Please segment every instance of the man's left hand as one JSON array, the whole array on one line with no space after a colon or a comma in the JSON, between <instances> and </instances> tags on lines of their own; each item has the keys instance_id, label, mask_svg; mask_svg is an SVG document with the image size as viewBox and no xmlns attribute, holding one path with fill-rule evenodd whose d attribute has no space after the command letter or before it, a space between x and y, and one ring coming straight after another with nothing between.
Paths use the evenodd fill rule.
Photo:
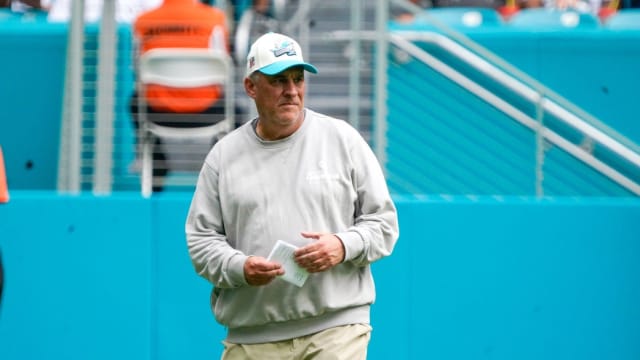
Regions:
<instances>
[{"instance_id":1,"label":"man's left hand","mask_svg":"<svg viewBox=\"0 0 640 360\"><path fill-rule=\"evenodd\" d=\"M344 246L341 240L335 235L329 233L307 232L302 232L301 235L306 238L309 238L317 240L310 244L297 249L294 254L295 260L301 267L305 268L308 272L313 273L325 271L344 261L345 253Z\"/></svg>"}]
</instances>

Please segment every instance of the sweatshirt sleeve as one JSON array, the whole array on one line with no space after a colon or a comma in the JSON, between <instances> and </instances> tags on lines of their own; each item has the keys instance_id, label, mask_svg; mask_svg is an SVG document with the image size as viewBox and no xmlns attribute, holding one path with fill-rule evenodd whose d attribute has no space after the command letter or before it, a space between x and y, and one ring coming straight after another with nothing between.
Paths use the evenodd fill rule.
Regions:
<instances>
[{"instance_id":1,"label":"sweatshirt sleeve","mask_svg":"<svg viewBox=\"0 0 640 360\"><path fill-rule=\"evenodd\" d=\"M197 273L219 288L232 288L247 285L243 267L248 256L233 248L228 244L223 223L221 207L218 191L218 169L207 161L201 171L188 214L185 228L188 248L191 259Z\"/></svg>"},{"instance_id":2,"label":"sweatshirt sleeve","mask_svg":"<svg viewBox=\"0 0 640 360\"><path fill-rule=\"evenodd\" d=\"M398 221L396 208L391 198L380 164L369 146L359 134L349 141L352 145L351 151L352 181L357 195L354 224L346 231L336 234L343 242L345 249L345 261L351 261L357 265L364 266L391 254L399 235Z\"/></svg>"}]
</instances>

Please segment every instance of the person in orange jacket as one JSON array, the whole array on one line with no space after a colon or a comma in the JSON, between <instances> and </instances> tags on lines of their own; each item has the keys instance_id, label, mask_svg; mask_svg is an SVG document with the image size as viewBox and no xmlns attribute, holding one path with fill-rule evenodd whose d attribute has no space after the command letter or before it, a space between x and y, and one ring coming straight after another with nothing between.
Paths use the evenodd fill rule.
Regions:
<instances>
[{"instance_id":1,"label":"person in orange jacket","mask_svg":"<svg viewBox=\"0 0 640 360\"><path fill-rule=\"evenodd\" d=\"M133 30L135 45L139 54L158 48L206 48L230 52L229 33L226 14L223 10L196 0L164 0L161 6L140 14L133 22ZM196 127L210 125L223 119L225 111L223 90L218 86L205 86L190 88L174 88L149 83L144 94L146 100L148 120L176 127ZM154 179L164 178L167 172L165 163L166 157L160 150L160 140L156 138L156 145L154 151ZM130 100L130 109L136 129L139 129L138 108L138 94L136 90ZM162 191L162 185L155 185L153 191Z\"/></svg>"}]
</instances>

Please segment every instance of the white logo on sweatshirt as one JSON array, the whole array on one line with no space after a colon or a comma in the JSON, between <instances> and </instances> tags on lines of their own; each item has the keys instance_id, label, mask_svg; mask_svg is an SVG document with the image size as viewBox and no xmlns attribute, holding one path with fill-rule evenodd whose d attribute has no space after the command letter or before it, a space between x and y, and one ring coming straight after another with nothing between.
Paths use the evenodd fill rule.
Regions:
<instances>
[{"instance_id":1,"label":"white logo on sweatshirt","mask_svg":"<svg viewBox=\"0 0 640 360\"><path fill-rule=\"evenodd\" d=\"M330 173L327 168L327 164L325 160L320 160L317 165L319 169L314 171L312 170L307 172L306 179L308 182L315 181L325 181L338 180L340 176L336 173Z\"/></svg>"}]
</instances>

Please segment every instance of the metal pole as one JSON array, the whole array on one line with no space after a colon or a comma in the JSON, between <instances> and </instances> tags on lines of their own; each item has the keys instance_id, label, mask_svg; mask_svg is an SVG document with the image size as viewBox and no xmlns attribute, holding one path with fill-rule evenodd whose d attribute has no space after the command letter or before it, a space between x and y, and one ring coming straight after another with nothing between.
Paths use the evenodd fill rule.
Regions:
<instances>
[{"instance_id":1,"label":"metal pole","mask_svg":"<svg viewBox=\"0 0 640 360\"><path fill-rule=\"evenodd\" d=\"M67 59L67 71L65 76L64 103L62 122L62 129L60 143L57 187L59 192L79 193L81 188L80 183L82 147L82 136L83 78L84 36L84 0L73 0L71 6L71 18L68 30Z\"/></svg>"},{"instance_id":2,"label":"metal pole","mask_svg":"<svg viewBox=\"0 0 640 360\"><path fill-rule=\"evenodd\" d=\"M353 34L357 34L357 36L352 36L350 43L351 47L349 85L349 121L356 129L360 130L360 76L361 40L360 33L362 21L362 0L351 0L351 30Z\"/></svg>"},{"instance_id":3,"label":"metal pole","mask_svg":"<svg viewBox=\"0 0 640 360\"><path fill-rule=\"evenodd\" d=\"M99 36L98 60L96 116L94 169L93 176L93 194L105 195L111 193L112 186L114 115L114 93L117 26L115 18L115 1L104 1Z\"/></svg>"},{"instance_id":4,"label":"metal pole","mask_svg":"<svg viewBox=\"0 0 640 360\"><path fill-rule=\"evenodd\" d=\"M544 135L543 133L545 128L544 123L544 112L542 103L544 98L544 94L541 90L538 94L539 98L536 104L536 113L537 127L535 131L536 148L535 171L535 189L536 195L539 199L544 196L544 171L545 145Z\"/></svg>"},{"instance_id":5,"label":"metal pole","mask_svg":"<svg viewBox=\"0 0 640 360\"><path fill-rule=\"evenodd\" d=\"M388 49L387 28L389 7L388 0L377 0L376 9L376 35L375 88L375 111L374 136L374 151L381 165L384 172L386 173L386 160L387 162L386 150L387 106L386 108L387 78L387 57Z\"/></svg>"},{"instance_id":6,"label":"metal pole","mask_svg":"<svg viewBox=\"0 0 640 360\"><path fill-rule=\"evenodd\" d=\"M310 20L308 16L300 16L300 22L298 31L299 37L299 43L305 56L310 57L309 45L310 41ZM299 6L302 14L308 15L310 11L310 0L301 0ZM304 59L307 61L312 61L312 59ZM306 81L308 84L309 80L307 77Z\"/></svg>"}]
</instances>

